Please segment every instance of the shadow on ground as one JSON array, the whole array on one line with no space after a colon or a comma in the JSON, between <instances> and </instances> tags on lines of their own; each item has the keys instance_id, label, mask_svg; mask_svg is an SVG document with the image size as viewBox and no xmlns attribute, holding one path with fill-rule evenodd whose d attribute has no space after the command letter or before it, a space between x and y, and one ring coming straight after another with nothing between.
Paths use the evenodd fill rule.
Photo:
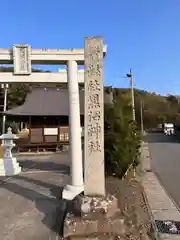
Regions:
<instances>
[{"instance_id":1,"label":"shadow on ground","mask_svg":"<svg viewBox=\"0 0 180 240\"><path fill-rule=\"evenodd\" d=\"M51 161L47 161L31 160L26 159L24 160L18 160L19 164L22 168L22 169L27 170L36 170L49 171L62 172L69 173L70 168L69 167L68 165L59 163L55 163Z\"/></svg>"},{"instance_id":2,"label":"shadow on ground","mask_svg":"<svg viewBox=\"0 0 180 240\"><path fill-rule=\"evenodd\" d=\"M63 200L62 199L62 187L55 186L48 184L45 183L38 180L37 182L31 179L19 176L18 179L22 178L27 181L32 182L36 184L37 183L42 186L46 186L51 189L50 190L54 198L46 196L45 195L31 189L26 188L15 183L10 182L6 182L2 187L29 200L33 201L35 204L37 209L44 214L44 217L42 221L51 231L59 235L61 235L61 231L60 227L62 224L64 220L65 205Z\"/></svg>"},{"instance_id":3,"label":"shadow on ground","mask_svg":"<svg viewBox=\"0 0 180 240\"><path fill-rule=\"evenodd\" d=\"M0 187L5 189L11 192L35 203L35 205L39 212L43 213L43 218L42 223L47 226L53 234L58 235L62 235L62 227L64 220L66 207L66 203L62 199L62 193L63 185L59 186L59 181L48 180L48 177L55 173L59 174L59 172L64 174L67 176L69 173L69 166L65 164L58 163L57 159L51 162L52 159L48 159L47 161L35 160L20 160L19 162L21 167L27 171L27 172L33 170L37 170L47 171L47 173L43 173L43 180L36 179L37 174L36 171L33 171L33 175L27 173L23 173L19 175L14 176L6 181L1 183ZM54 235L49 239L56 239ZM28 187L30 182L33 186Z\"/></svg>"}]
</instances>

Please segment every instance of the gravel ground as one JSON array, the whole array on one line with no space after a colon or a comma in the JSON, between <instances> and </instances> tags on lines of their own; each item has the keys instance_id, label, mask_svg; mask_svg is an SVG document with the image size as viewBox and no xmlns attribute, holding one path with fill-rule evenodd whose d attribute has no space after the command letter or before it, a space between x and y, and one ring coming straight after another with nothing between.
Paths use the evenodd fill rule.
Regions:
<instances>
[{"instance_id":1,"label":"gravel ground","mask_svg":"<svg viewBox=\"0 0 180 240\"><path fill-rule=\"evenodd\" d=\"M141 182L132 177L132 174L128 174L127 179L121 180L114 178L106 178L106 192L116 196L118 200L119 209L120 209L122 214L118 215L118 219L124 219L124 225L125 233L120 233L119 237L117 237L117 233L122 226L116 225L113 232L104 233L100 232L96 232L93 236L88 234L86 231L86 227L81 234L78 234L79 230L76 228L74 236L66 239L90 239L113 240L117 239L126 240L148 240L153 239L151 232L151 215L148 207L144 198L143 190ZM101 215L96 214L96 219L101 224ZM76 218L73 220L76 221ZM103 221L102 225L104 225Z\"/></svg>"},{"instance_id":2,"label":"gravel ground","mask_svg":"<svg viewBox=\"0 0 180 240\"><path fill-rule=\"evenodd\" d=\"M113 178L108 178L106 182L106 187L108 192L115 195L117 198L119 203L119 207L122 211L123 216L125 219L125 224L129 226L129 231L124 238L124 239L135 240L145 240L152 239L151 230L151 223L149 210L143 195L143 189L140 183L140 182L135 179L130 179L120 180Z\"/></svg>"}]
</instances>

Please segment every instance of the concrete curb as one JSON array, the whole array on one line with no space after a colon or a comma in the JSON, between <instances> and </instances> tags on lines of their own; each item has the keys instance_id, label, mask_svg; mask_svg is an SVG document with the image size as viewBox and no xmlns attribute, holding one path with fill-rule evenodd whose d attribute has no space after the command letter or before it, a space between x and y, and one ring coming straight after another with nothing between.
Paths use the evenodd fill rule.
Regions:
<instances>
[{"instance_id":1,"label":"concrete curb","mask_svg":"<svg viewBox=\"0 0 180 240\"><path fill-rule=\"evenodd\" d=\"M149 211L151 220L151 226L153 238L153 240L162 240L161 236L160 235L156 226L155 221L153 217L153 215L148 201L147 197L145 193L144 186L143 189L143 195L144 199Z\"/></svg>"},{"instance_id":2,"label":"concrete curb","mask_svg":"<svg viewBox=\"0 0 180 240\"><path fill-rule=\"evenodd\" d=\"M150 215L151 223L151 228L153 240L163 240L160 235L157 228L153 217L152 210L147 197L143 184L143 180L142 178L146 172L148 172L152 171L151 169L151 165L149 159L149 152L145 143L143 142L142 141L141 150L141 154L140 159L141 157L140 164L140 177L138 177L141 182L143 191L143 197L147 207L148 207L148 211Z\"/></svg>"},{"instance_id":3,"label":"concrete curb","mask_svg":"<svg viewBox=\"0 0 180 240\"><path fill-rule=\"evenodd\" d=\"M54 155L58 155L67 154L67 152L63 151L61 152L41 152L37 153L33 152L27 152L17 153L13 153L13 156L18 157L16 158L21 157L19 158L24 157L44 157L42 156L47 157L49 157Z\"/></svg>"},{"instance_id":4,"label":"concrete curb","mask_svg":"<svg viewBox=\"0 0 180 240\"><path fill-rule=\"evenodd\" d=\"M38 156L51 155L55 153L56 152L23 152L21 153L15 153L12 155L17 156L28 156L26 155L33 156Z\"/></svg>"},{"instance_id":5,"label":"concrete curb","mask_svg":"<svg viewBox=\"0 0 180 240\"><path fill-rule=\"evenodd\" d=\"M152 226L153 234L154 239L159 240L180 240L180 235L164 234L163 234L159 232L155 223L155 220L170 220L179 221L180 219L180 213L172 200L168 195L156 176L152 171L151 164L151 158L149 153L148 144L143 142L142 146L141 159L141 165L143 173L141 177L142 186L144 190L144 198L150 211L151 215Z\"/></svg>"}]
</instances>

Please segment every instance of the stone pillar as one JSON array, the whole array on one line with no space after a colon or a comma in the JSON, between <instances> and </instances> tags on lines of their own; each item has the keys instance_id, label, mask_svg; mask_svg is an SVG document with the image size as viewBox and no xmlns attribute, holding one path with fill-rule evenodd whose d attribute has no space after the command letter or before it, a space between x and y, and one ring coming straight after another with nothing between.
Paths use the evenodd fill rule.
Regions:
<instances>
[{"instance_id":1,"label":"stone pillar","mask_svg":"<svg viewBox=\"0 0 180 240\"><path fill-rule=\"evenodd\" d=\"M105 180L104 157L104 95L103 72L103 38L99 37L89 37L85 39L85 80L85 125L84 129L85 137L85 156L84 154L85 162L85 174L84 191L85 195L90 196L105 196Z\"/></svg>"},{"instance_id":2,"label":"stone pillar","mask_svg":"<svg viewBox=\"0 0 180 240\"><path fill-rule=\"evenodd\" d=\"M82 156L81 131L80 120L80 114L79 93L79 88L77 76L77 65L76 61L68 61L68 70L67 72L68 76L68 80L69 102L69 119L70 141L70 148L71 170L71 185L68 185L64 188L63 193L63 198L68 200L72 200L73 199L84 190L83 181L83 177Z\"/></svg>"}]
</instances>

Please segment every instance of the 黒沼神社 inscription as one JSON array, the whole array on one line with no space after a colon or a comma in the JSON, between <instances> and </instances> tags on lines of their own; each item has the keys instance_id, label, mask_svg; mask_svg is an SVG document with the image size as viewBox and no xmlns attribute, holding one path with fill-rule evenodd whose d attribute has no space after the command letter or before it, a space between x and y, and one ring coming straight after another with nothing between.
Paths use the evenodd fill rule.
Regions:
<instances>
[{"instance_id":1,"label":"\u9ed2\u6cbc\u795e\u793e inscription","mask_svg":"<svg viewBox=\"0 0 180 240\"><path fill-rule=\"evenodd\" d=\"M31 73L31 59L30 61L31 53L31 49L29 45L18 44L14 44L16 45L13 45L13 55L14 73L16 75L30 75Z\"/></svg>"},{"instance_id":2,"label":"\u9ed2\u6cbc\u795e\u793e inscription","mask_svg":"<svg viewBox=\"0 0 180 240\"><path fill-rule=\"evenodd\" d=\"M85 149L85 191L84 189L86 195L105 195L104 162L104 98L103 65L103 38L95 38L85 38L85 95Z\"/></svg>"}]
</instances>

